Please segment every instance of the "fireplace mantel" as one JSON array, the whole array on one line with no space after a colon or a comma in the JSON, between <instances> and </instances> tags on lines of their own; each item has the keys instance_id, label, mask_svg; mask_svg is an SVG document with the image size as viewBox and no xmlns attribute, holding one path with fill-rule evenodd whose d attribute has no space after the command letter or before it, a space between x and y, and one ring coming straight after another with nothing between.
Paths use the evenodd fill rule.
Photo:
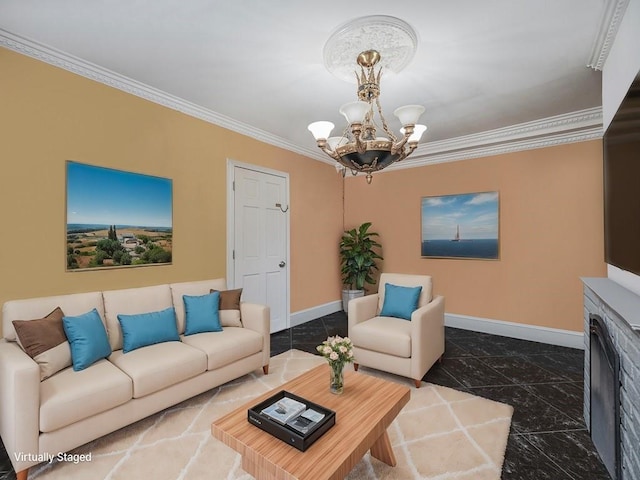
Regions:
<instances>
[{"instance_id":1,"label":"fireplace mantel","mask_svg":"<svg viewBox=\"0 0 640 480\"><path fill-rule=\"evenodd\" d=\"M615 282L607 278L587 277L582 279L582 282L602 300L606 304L618 314L636 333L640 334L640 296L621 286Z\"/></svg>"}]
</instances>

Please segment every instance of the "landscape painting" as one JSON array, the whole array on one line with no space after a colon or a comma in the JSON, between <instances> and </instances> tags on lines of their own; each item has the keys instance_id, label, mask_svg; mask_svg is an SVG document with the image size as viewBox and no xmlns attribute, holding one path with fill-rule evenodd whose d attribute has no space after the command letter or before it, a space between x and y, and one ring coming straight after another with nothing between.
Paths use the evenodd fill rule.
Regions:
<instances>
[{"instance_id":1,"label":"landscape painting","mask_svg":"<svg viewBox=\"0 0 640 480\"><path fill-rule=\"evenodd\" d=\"M485 259L495 260L499 258L499 197L498 192L475 193L439 196L423 197L421 203L422 232L421 251L421 257L438 258Z\"/></svg>"},{"instance_id":2,"label":"landscape painting","mask_svg":"<svg viewBox=\"0 0 640 480\"><path fill-rule=\"evenodd\" d=\"M134 173L68 161L66 165L66 270L71 271L165 264L172 263L172 183L170 179Z\"/></svg>"}]
</instances>

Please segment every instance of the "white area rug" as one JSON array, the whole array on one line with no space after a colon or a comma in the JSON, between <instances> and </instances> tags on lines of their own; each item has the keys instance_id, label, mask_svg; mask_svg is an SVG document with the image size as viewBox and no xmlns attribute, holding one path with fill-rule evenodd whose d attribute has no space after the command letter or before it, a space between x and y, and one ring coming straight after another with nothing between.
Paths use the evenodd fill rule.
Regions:
<instances>
[{"instance_id":1,"label":"white area rug","mask_svg":"<svg viewBox=\"0 0 640 480\"><path fill-rule=\"evenodd\" d=\"M271 358L270 375L264 376L260 370L217 388L76 449L73 454L91 454L91 462L58 462L32 467L28 479L49 480L149 479L158 480L248 480L252 478L242 470L240 456L211 436L210 427L213 420L262 393L275 388L305 371L324 362L324 358L294 350ZM444 387L424 383L420 389L412 387L410 401L389 428L389 434L398 463L397 467L390 467L367 454L348 476L347 480L408 480L412 479L437 480L495 480L500 479L513 408L509 406ZM361 368L364 373L411 385L409 380L367 369Z\"/></svg>"}]
</instances>

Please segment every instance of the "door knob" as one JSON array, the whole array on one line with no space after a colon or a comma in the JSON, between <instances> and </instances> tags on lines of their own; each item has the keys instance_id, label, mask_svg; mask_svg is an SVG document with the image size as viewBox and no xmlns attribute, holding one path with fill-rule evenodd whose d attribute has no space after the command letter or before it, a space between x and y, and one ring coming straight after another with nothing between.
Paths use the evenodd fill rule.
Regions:
<instances>
[{"instance_id":1,"label":"door knob","mask_svg":"<svg viewBox=\"0 0 640 480\"><path fill-rule=\"evenodd\" d=\"M282 261L279 263L279 267L281 268L284 268L286 264L284 261Z\"/></svg>"}]
</instances>

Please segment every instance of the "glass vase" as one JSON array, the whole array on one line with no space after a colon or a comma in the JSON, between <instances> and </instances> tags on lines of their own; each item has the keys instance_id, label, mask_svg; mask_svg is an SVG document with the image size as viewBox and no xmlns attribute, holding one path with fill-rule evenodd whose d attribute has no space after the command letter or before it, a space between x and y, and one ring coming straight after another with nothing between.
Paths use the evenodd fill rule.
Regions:
<instances>
[{"instance_id":1,"label":"glass vase","mask_svg":"<svg viewBox=\"0 0 640 480\"><path fill-rule=\"evenodd\" d=\"M339 362L334 363L330 363L330 389L331 393L339 395L343 393L344 387L344 375L343 371L344 367L344 364Z\"/></svg>"}]
</instances>

